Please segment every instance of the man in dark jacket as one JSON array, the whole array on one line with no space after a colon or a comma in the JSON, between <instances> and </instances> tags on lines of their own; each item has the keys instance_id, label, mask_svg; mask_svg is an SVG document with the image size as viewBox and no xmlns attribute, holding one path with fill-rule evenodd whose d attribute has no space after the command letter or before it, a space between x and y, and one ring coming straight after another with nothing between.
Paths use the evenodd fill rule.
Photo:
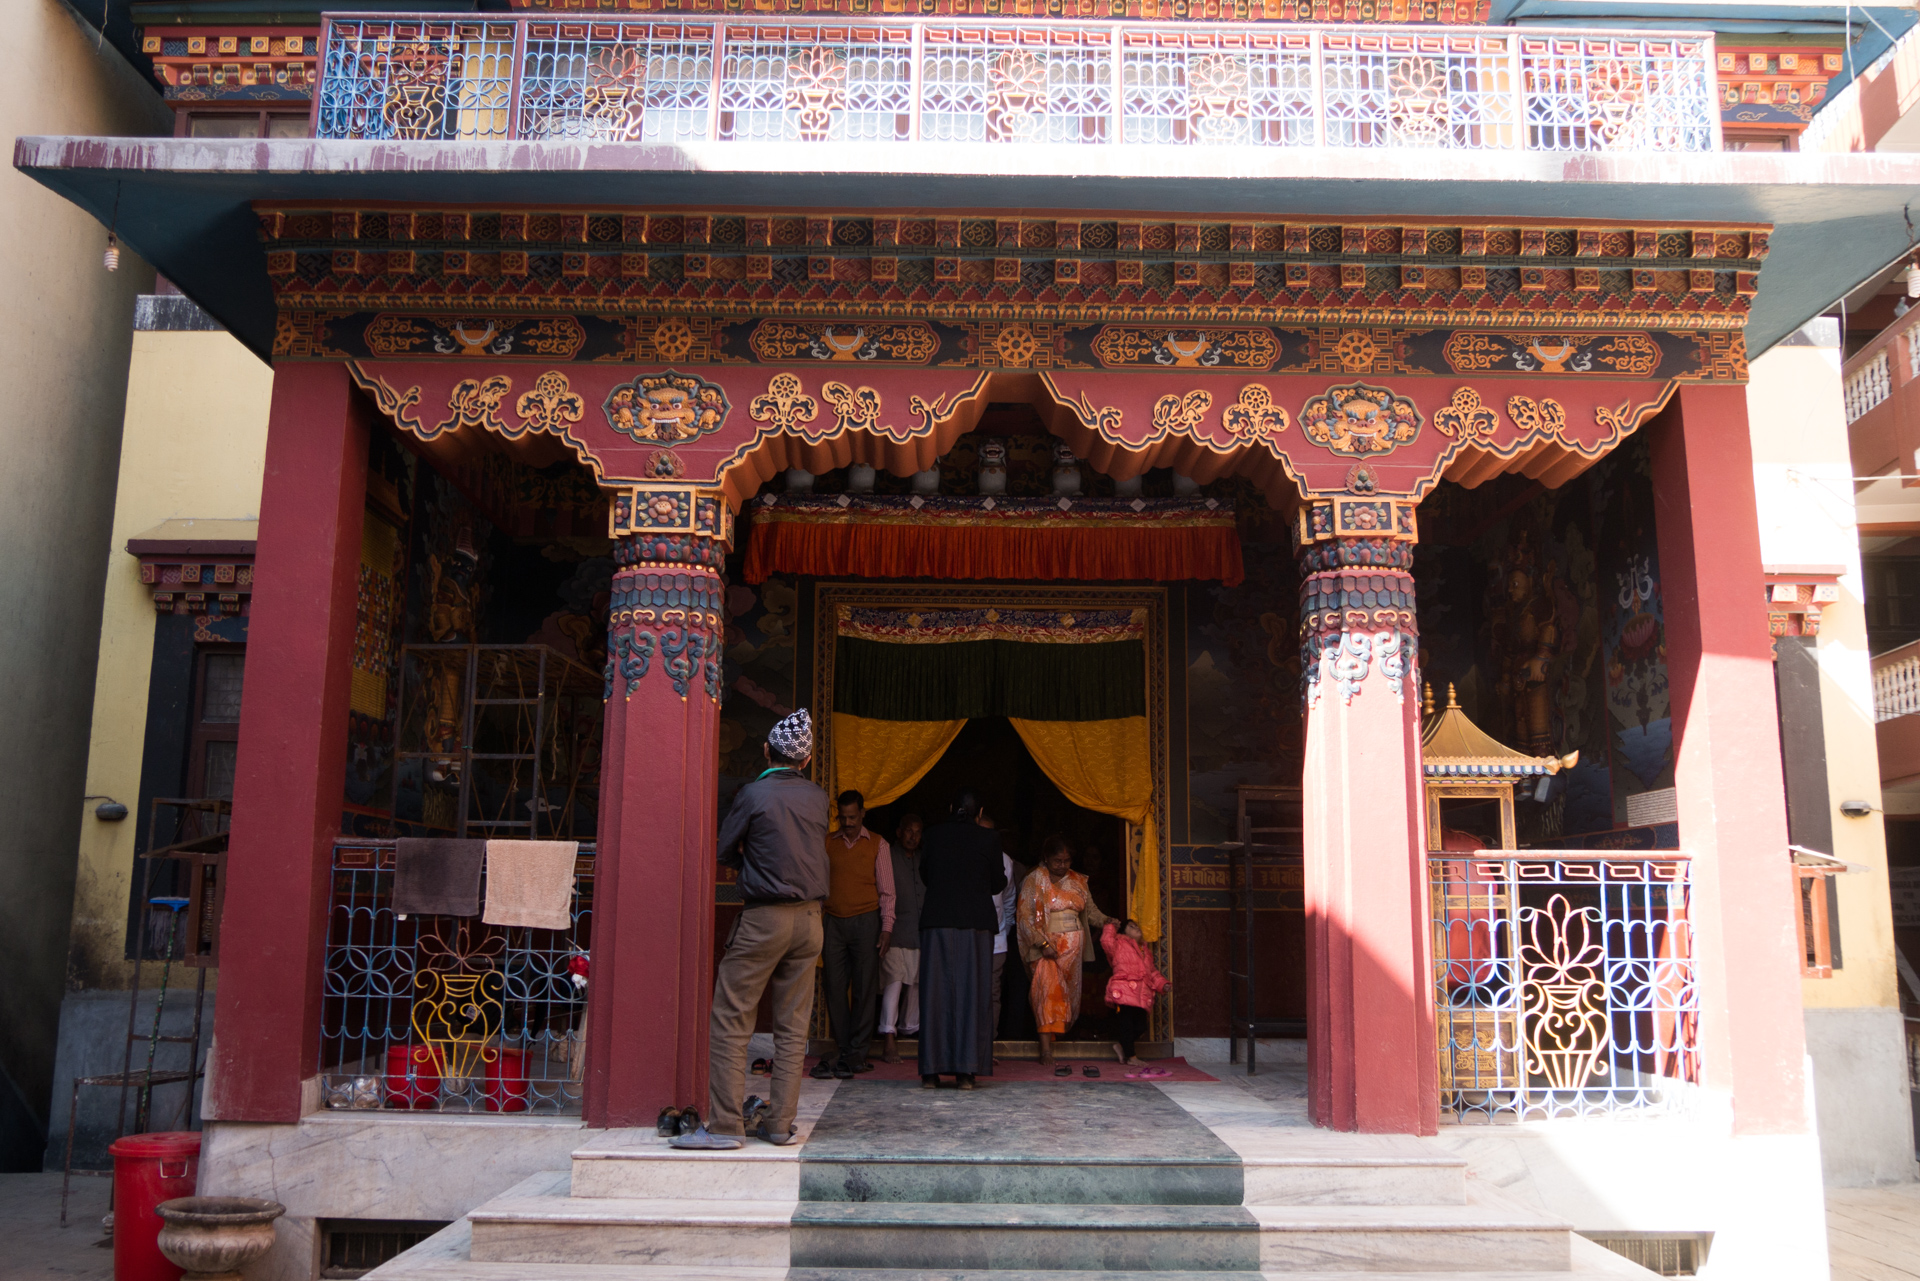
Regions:
<instances>
[{"instance_id":1,"label":"man in dark jacket","mask_svg":"<svg viewBox=\"0 0 1920 1281\"><path fill-rule=\"evenodd\" d=\"M742 1110L749 1043L760 998L771 982L775 1046L769 1111L754 1133L776 1146L794 1142L793 1125L813 1006L815 962L822 949L821 902L829 891L829 871L825 847L830 805L826 793L801 773L813 749L809 713L803 708L776 724L764 749L769 768L738 792L719 833L719 862L737 868L744 905L717 970L710 1027L710 1094L707 1126L672 1140L674 1148L721 1151L741 1147L745 1132Z\"/></svg>"}]
</instances>

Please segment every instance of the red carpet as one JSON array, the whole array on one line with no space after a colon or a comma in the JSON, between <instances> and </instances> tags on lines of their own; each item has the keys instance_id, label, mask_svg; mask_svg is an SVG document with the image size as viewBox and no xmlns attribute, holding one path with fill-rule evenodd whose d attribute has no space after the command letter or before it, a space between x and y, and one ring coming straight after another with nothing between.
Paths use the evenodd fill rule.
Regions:
<instances>
[{"instance_id":1,"label":"red carpet","mask_svg":"<svg viewBox=\"0 0 1920 1281\"><path fill-rule=\"evenodd\" d=\"M1001 1059L995 1066L992 1079L996 1081L1075 1083L1099 1084L1117 1081L1128 1084L1155 1084L1161 1082L1214 1082L1216 1078L1191 1066L1181 1057L1149 1061L1141 1066L1124 1066L1111 1060L1058 1059L1053 1067L1042 1067L1037 1061ZM874 1058L874 1071L856 1076L849 1082L918 1080L919 1075L916 1060L903 1056L901 1063L891 1065ZM1169 1073L1164 1076L1128 1079L1126 1073L1137 1073L1149 1069L1158 1069ZM1072 1067L1071 1077L1055 1076L1055 1067ZM1097 1077L1087 1077L1082 1070L1088 1066L1096 1067L1101 1074ZM806 1066L809 1073L817 1060L809 1057Z\"/></svg>"}]
</instances>

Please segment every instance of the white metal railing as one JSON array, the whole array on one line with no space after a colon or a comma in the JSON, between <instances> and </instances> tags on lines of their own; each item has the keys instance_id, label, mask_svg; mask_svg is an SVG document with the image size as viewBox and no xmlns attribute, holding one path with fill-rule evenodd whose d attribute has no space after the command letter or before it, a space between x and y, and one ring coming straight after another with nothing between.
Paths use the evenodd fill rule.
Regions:
<instances>
[{"instance_id":1,"label":"white metal railing","mask_svg":"<svg viewBox=\"0 0 1920 1281\"><path fill-rule=\"evenodd\" d=\"M1920 641L1903 646L1874 658L1872 663L1875 721L1884 721L1920 712Z\"/></svg>"},{"instance_id":2,"label":"white metal railing","mask_svg":"<svg viewBox=\"0 0 1920 1281\"><path fill-rule=\"evenodd\" d=\"M1703 152L1719 147L1719 114L1711 34L1477 29L873 17L570 21L547 15L468 19L423 15L334 15L325 19L314 125L318 138L411 140L576 139L662 143L741 140L1233 145Z\"/></svg>"},{"instance_id":3,"label":"white metal railing","mask_svg":"<svg viewBox=\"0 0 1920 1281\"><path fill-rule=\"evenodd\" d=\"M1859 369L1846 377L1843 386L1844 404L1848 423L1854 422L1891 396L1891 381L1888 356L1884 348Z\"/></svg>"}]
</instances>

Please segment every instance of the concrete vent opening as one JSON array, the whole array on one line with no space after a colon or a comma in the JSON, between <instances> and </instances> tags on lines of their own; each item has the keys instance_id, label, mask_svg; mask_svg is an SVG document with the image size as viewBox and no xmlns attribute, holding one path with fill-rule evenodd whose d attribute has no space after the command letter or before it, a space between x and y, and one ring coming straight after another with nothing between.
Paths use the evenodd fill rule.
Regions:
<instances>
[{"instance_id":1,"label":"concrete vent opening","mask_svg":"<svg viewBox=\"0 0 1920 1281\"><path fill-rule=\"evenodd\" d=\"M445 1221L429 1221L355 1219L321 1220L321 1278L325 1281L353 1281L450 1225Z\"/></svg>"},{"instance_id":2,"label":"concrete vent opening","mask_svg":"<svg viewBox=\"0 0 1920 1281\"><path fill-rule=\"evenodd\" d=\"M1581 1236L1660 1276L1669 1277L1695 1276L1706 1262L1712 1233L1615 1232L1580 1232Z\"/></svg>"}]
</instances>

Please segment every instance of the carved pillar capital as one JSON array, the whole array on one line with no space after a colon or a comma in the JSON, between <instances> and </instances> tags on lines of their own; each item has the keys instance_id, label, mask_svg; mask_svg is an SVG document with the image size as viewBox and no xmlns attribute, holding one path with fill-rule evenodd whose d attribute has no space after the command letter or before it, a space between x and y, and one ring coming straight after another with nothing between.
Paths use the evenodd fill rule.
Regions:
<instances>
[{"instance_id":1,"label":"carved pillar capital","mask_svg":"<svg viewBox=\"0 0 1920 1281\"><path fill-rule=\"evenodd\" d=\"M733 514L719 491L684 485L635 485L615 492L610 523L616 564L611 590L605 695L611 701L617 688L629 700L651 673L658 673L682 699L699 688L716 704L720 698L721 652L724 634L724 564L733 534Z\"/></svg>"},{"instance_id":2,"label":"carved pillar capital","mask_svg":"<svg viewBox=\"0 0 1920 1281\"><path fill-rule=\"evenodd\" d=\"M1411 571L1417 528L1414 503L1404 499L1345 495L1308 499L1299 510L1295 532L1301 579L1302 668L1307 704L1312 708L1328 686L1336 689L1349 704L1377 664L1390 692L1403 701L1409 680L1417 680L1418 636L1415 589Z\"/></svg>"}]
</instances>

